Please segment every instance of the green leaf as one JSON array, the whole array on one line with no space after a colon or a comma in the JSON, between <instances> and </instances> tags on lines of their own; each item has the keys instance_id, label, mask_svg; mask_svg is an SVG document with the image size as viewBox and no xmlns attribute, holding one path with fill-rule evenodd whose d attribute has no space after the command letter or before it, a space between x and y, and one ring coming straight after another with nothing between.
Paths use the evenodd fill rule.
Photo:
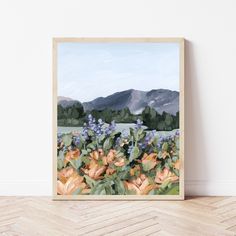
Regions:
<instances>
[{"instance_id":1,"label":"green leaf","mask_svg":"<svg viewBox=\"0 0 236 236\"><path fill-rule=\"evenodd\" d=\"M129 160L130 162L137 158L138 158L139 154L139 152L140 152L138 147L133 147L129 157Z\"/></svg>"},{"instance_id":2,"label":"green leaf","mask_svg":"<svg viewBox=\"0 0 236 236\"><path fill-rule=\"evenodd\" d=\"M170 181L171 180L167 180L165 181L161 184L160 188L164 189L169 185Z\"/></svg>"},{"instance_id":3,"label":"green leaf","mask_svg":"<svg viewBox=\"0 0 236 236\"><path fill-rule=\"evenodd\" d=\"M126 169L126 170L118 172L117 175L118 175L120 179L124 180L128 180L130 177L130 167Z\"/></svg>"},{"instance_id":4,"label":"green leaf","mask_svg":"<svg viewBox=\"0 0 236 236\"><path fill-rule=\"evenodd\" d=\"M93 195L97 195L95 194L100 195L98 194L102 191L103 187L101 183L101 181L97 181L93 188L91 188L91 190L90 194Z\"/></svg>"},{"instance_id":5,"label":"green leaf","mask_svg":"<svg viewBox=\"0 0 236 236\"><path fill-rule=\"evenodd\" d=\"M62 140L65 146L67 146L67 147L71 145L72 141L72 134L65 134L62 136Z\"/></svg>"},{"instance_id":6,"label":"green leaf","mask_svg":"<svg viewBox=\"0 0 236 236\"><path fill-rule=\"evenodd\" d=\"M95 133L91 130L88 130L88 134L89 136L93 136L94 134Z\"/></svg>"},{"instance_id":7,"label":"green leaf","mask_svg":"<svg viewBox=\"0 0 236 236\"><path fill-rule=\"evenodd\" d=\"M158 136L156 135L153 140L153 143L156 147L158 143Z\"/></svg>"},{"instance_id":8,"label":"green leaf","mask_svg":"<svg viewBox=\"0 0 236 236\"><path fill-rule=\"evenodd\" d=\"M144 164L143 162L142 165L144 171L148 171L154 168L152 165L152 161L150 160L148 161Z\"/></svg>"},{"instance_id":9,"label":"green leaf","mask_svg":"<svg viewBox=\"0 0 236 236\"><path fill-rule=\"evenodd\" d=\"M114 190L113 190L111 185L110 184L106 184L105 187L106 195L112 195L114 192Z\"/></svg>"},{"instance_id":10,"label":"green leaf","mask_svg":"<svg viewBox=\"0 0 236 236\"><path fill-rule=\"evenodd\" d=\"M177 148L178 150L179 148L179 144L180 146L179 139L180 138L176 138L175 140L175 144Z\"/></svg>"},{"instance_id":11,"label":"green leaf","mask_svg":"<svg viewBox=\"0 0 236 236\"><path fill-rule=\"evenodd\" d=\"M174 185L164 193L167 195L178 195L179 193L179 183L178 185Z\"/></svg>"},{"instance_id":12,"label":"green leaf","mask_svg":"<svg viewBox=\"0 0 236 236\"><path fill-rule=\"evenodd\" d=\"M130 128L130 136L134 136L134 129L132 128Z\"/></svg>"},{"instance_id":13,"label":"green leaf","mask_svg":"<svg viewBox=\"0 0 236 236\"><path fill-rule=\"evenodd\" d=\"M88 148L92 150L95 150L96 148L95 144L93 142L89 144L88 143L87 148Z\"/></svg>"},{"instance_id":14,"label":"green leaf","mask_svg":"<svg viewBox=\"0 0 236 236\"><path fill-rule=\"evenodd\" d=\"M91 178L87 175L84 175L86 182L90 187L91 188L93 188L95 186L96 182L96 181Z\"/></svg>"},{"instance_id":15,"label":"green leaf","mask_svg":"<svg viewBox=\"0 0 236 236\"><path fill-rule=\"evenodd\" d=\"M168 143L166 142L164 142L162 146L162 150L165 151L169 150L168 149Z\"/></svg>"},{"instance_id":16,"label":"green leaf","mask_svg":"<svg viewBox=\"0 0 236 236\"><path fill-rule=\"evenodd\" d=\"M175 162L179 159L178 158L177 156L173 156L172 159L173 162Z\"/></svg>"},{"instance_id":17,"label":"green leaf","mask_svg":"<svg viewBox=\"0 0 236 236\"><path fill-rule=\"evenodd\" d=\"M103 133L101 136L100 135L98 139L99 143L102 143L104 141L105 137L105 135Z\"/></svg>"},{"instance_id":18,"label":"green leaf","mask_svg":"<svg viewBox=\"0 0 236 236\"><path fill-rule=\"evenodd\" d=\"M72 166L76 169L79 169L82 164L81 158L80 158L76 160L74 159L73 159L69 161Z\"/></svg>"},{"instance_id":19,"label":"green leaf","mask_svg":"<svg viewBox=\"0 0 236 236\"><path fill-rule=\"evenodd\" d=\"M112 141L111 138L107 138L104 143L103 145L103 149L106 151L109 151L107 150L111 149L112 145Z\"/></svg>"},{"instance_id":20,"label":"green leaf","mask_svg":"<svg viewBox=\"0 0 236 236\"><path fill-rule=\"evenodd\" d=\"M86 164L86 165L90 163L90 160L88 156L83 156L79 159L82 159L80 160Z\"/></svg>"},{"instance_id":21,"label":"green leaf","mask_svg":"<svg viewBox=\"0 0 236 236\"><path fill-rule=\"evenodd\" d=\"M141 129L138 129L134 137L135 137L135 141L138 141L146 135L142 132L145 130Z\"/></svg>"},{"instance_id":22,"label":"green leaf","mask_svg":"<svg viewBox=\"0 0 236 236\"><path fill-rule=\"evenodd\" d=\"M79 195L82 191L84 189L81 188L79 188L73 192L72 195Z\"/></svg>"},{"instance_id":23,"label":"green leaf","mask_svg":"<svg viewBox=\"0 0 236 236\"><path fill-rule=\"evenodd\" d=\"M114 131L109 135L113 138L118 134L120 134L120 132L116 131Z\"/></svg>"},{"instance_id":24,"label":"green leaf","mask_svg":"<svg viewBox=\"0 0 236 236\"><path fill-rule=\"evenodd\" d=\"M57 161L57 169L60 170L64 167L64 163L63 160L59 159Z\"/></svg>"},{"instance_id":25,"label":"green leaf","mask_svg":"<svg viewBox=\"0 0 236 236\"><path fill-rule=\"evenodd\" d=\"M124 195L125 193L125 188L123 182L118 178L114 180L115 186L116 191L118 195Z\"/></svg>"},{"instance_id":26,"label":"green leaf","mask_svg":"<svg viewBox=\"0 0 236 236\"><path fill-rule=\"evenodd\" d=\"M126 195L137 195L136 191L134 190L126 190L125 196Z\"/></svg>"},{"instance_id":27,"label":"green leaf","mask_svg":"<svg viewBox=\"0 0 236 236\"><path fill-rule=\"evenodd\" d=\"M154 189L153 189L147 194L150 195L156 195L156 193Z\"/></svg>"},{"instance_id":28,"label":"green leaf","mask_svg":"<svg viewBox=\"0 0 236 236\"><path fill-rule=\"evenodd\" d=\"M87 150L83 149L81 153L84 155L87 155L88 154Z\"/></svg>"},{"instance_id":29,"label":"green leaf","mask_svg":"<svg viewBox=\"0 0 236 236\"><path fill-rule=\"evenodd\" d=\"M119 158L124 157L124 153L120 151L117 151L116 153L116 157Z\"/></svg>"},{"instance_id":30,"label":"green leaf","mask_svg":"<svg viewBox=\"0 0 236 236\"><path fill-rule=\"evenodd\" d=\"M174 168L171 170L173 171L175 175L179 177L179 170Z\"/></svg>"},{"instance_id":31,"label":"green leaf","mask_svg":"<svg viewBox=\"0 0 236 236\"><path fill-rule=\"evenodd\" d=\"M100 190L99 195L106 195L106 191L104 187L102 190L101 188L101 192Z\"/></svg>"}]
</instances>

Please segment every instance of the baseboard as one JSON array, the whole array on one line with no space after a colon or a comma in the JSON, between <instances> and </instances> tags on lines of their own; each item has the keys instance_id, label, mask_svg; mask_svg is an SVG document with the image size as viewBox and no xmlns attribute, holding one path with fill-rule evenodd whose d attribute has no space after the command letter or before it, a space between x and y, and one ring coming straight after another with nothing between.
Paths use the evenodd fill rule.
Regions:
<instances>
[{"instance_id":1,"label":"baseboard","mask_svg":"<svg viewBox=\"0 0 236 236\"><path fill-rule=\"evenodd\" d=\"M188 196L236 196L236 180L234 181L216 181L196 180L188 180L186 181L185 182L185 195Z\"/></svg>"},{"instance_id":2,"label":"baseboard","mask_svg":"<svg viewBox=\"0 0 236 236\"><path fill-rule=\"evenodd\" d=\"M11 195L18 196L51 196L52 194L52 183L51 183L47 181L17 181L15 182L0 182L0 196L13 196Z\"/></svg>"},{"instance_id":3,"label":"baseboard","mask_svg":"<svg viewBox=\"0 0 236 236\"><path fill-rule=\"evenodd\" d=\"M236 181L215 181L193 180L186 180L185 183L185 195L188 196L236 196ZM52 183L47 181L27 181L23 182L19 181L17 182L0 182L0 196L9 196L13 195L18 196L52 196Z\"/></svg>"}]
</instances>

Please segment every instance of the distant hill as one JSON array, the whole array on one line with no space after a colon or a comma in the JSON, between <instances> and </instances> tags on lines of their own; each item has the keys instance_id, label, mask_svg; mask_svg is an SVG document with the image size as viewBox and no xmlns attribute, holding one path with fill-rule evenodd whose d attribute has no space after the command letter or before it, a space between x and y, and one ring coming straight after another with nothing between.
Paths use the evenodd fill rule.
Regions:
<instances>
[{"instance_id":1,"label":"distant hill","mask_svg":"<svg viewBox=\"0 0 236 236\"><path fill-rule=\"evenodd\" d=\"M69 107L73 105L78 102L79 102L79 101L71 99L71 98L66 97L62 96L58 96L57 101L57 103L63 107L64 108Z\"/></svg>"},{"instance_id":2,"label":"distant hill","mask_svg":"<svg viewBox=\"0 0 236 236\"><path fill-rule=\"evenodd\" d=\"M92 101L83 103L84 108L86 111L95 109L100 110L107 108L110 108L115 110L119 110L128 107L133 114L141 113L146 106L149 106L155 109L158 113L162 114L164 111L171 114L175 115L179 110L179 92L163 89L152 90L148 92L131 89L124 91L115 93L109 96L105 97L101 97L97 98Z\"/></svg>"},{"instance_id":3,"label":"distant hill","mask_svg":"<svg viewBox=\"0 0 236 236\"><path fill-rule=\"evenodd\" d=\"M120 110L126 107L128 107L133 114L140 114L147 105L155 109L158 113L162 114L164 111L171 114L175 115L179 110L179 92L165 89L158 89L147 91L143 91L131 89L115 93L106 97L99 97L89 102L82 103L85 111L95 110L102 110L108 108L115 110ZM78 101L65 97L58 97L58 103L65 107L71 106Z\"/></svg>"}]
</instances>

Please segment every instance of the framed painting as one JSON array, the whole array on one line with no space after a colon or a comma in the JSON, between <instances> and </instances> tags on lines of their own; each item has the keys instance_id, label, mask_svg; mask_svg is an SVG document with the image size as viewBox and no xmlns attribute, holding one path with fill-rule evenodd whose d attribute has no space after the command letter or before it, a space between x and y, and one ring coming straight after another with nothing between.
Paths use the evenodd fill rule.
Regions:
<instances>
[{"instance_id":1,"label":"framed painting","mask_svg":"<svg viewBox=\"0 0 236 236\"><path fill-rule=\"evenodd\" d=\"M53 199L96 200L180 200L184 199L184 38L54 38L53 44Z\"/></svg>"}]
</instances>

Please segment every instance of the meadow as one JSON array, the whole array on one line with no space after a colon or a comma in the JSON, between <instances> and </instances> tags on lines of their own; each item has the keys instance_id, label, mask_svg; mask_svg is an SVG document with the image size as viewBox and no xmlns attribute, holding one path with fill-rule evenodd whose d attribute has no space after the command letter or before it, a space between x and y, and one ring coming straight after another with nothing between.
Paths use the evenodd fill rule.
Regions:
<instances>
[{"instance_id":1,"label":"meadow","mask_svg":"<svg viewBox=\"0 0 236 236\"><path fill-rule=\"evenodd\" d=\"M60 195L157 195L179 195L179 170L180 166L179 155L179 130L163 131L151 130L144 126L142 120L138 119L134 124L116 124L113 120L109 124L101 119L96 119L90 113L83 127L58 127L57 148L57 194Z\"/></svg>"}]
</instances>

